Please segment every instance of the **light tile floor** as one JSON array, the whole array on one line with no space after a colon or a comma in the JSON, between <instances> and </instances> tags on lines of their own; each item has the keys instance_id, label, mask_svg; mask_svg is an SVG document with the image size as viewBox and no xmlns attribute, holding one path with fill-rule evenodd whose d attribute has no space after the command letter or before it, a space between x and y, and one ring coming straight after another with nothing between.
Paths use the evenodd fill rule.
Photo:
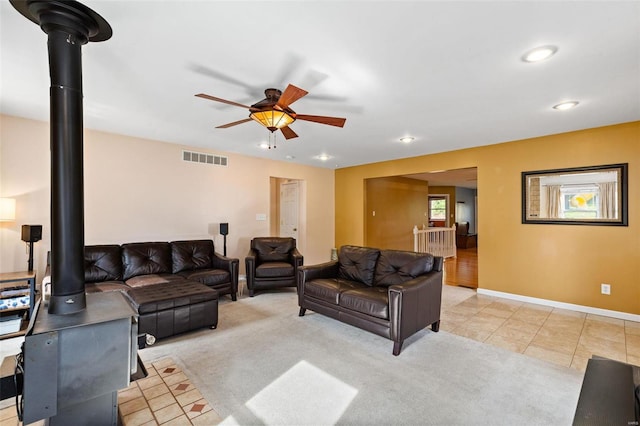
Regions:
<instances>
[{"instance_id":1,"label":"light tile floor","mask_svg":"<svg viewBox=\"0 0 640 426\"><path fill-rule=\"evenodd\" d=\"M482 295L478 295L474 290L445 286L440 329L452 333L581 371L585 370L588 359L596 355L640 366L640 323L590 314ZM458 303L456 302L464 297L465 292L470 296ZM445 302L453 296L453 303Z\"/></svg>"},{"instance_id":2,"label":"light tile floor","mask_svg":"<svg viewBox=\"0 0 640 426\"><path fill-rule=\"evenodd\" d=\"M621 361L640 366L640 323L481 295L468 288L445 285L442 299L441 330L568 367L584 372L588 360L592 354ZM220 423L221 419L181 370L169 357L146 365L149 376L133 383L126 389L119 391L119 413L123 426L152 425L214 425ZM0 411L0 425L18 425L15 408L11 406Z\"/></svg>"},{"instance_id":3,"label":"light tile floor","mask_svg":"<svg viewBox=\"0 0 640 426\"><path fill-rule=\"evenodd\" d=\"M222 419L203 397L197 389L171 358L165 358L149 365L145 364L148 374L146 378L135 381L128 388L118 392L118 405L120 417L123 426L153 425L214 425L220 423Z\"/></svg>"}]
</instances>

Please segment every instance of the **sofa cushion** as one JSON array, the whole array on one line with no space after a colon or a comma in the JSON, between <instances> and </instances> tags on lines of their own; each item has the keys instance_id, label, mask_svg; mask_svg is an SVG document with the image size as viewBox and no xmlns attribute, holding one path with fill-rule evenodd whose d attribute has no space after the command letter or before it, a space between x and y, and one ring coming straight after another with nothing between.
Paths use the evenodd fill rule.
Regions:
<instances>
[{"instance_id":1,"label":"sofa cushion","mask_svg":"<svg viewBox=\"0 0 640 426\"><path fill-rule=\"evenodd\" d=\"M281 278L294 275L294 268L292 264L284 262L269 262L258 265L255 269L255 276L258 278Z\"/></svg>"},{"instance_id":2,"label":"sofa cushion","mask_svg":"<svg viewBox=\"0 0 640 426\"><path fill-rule=\"evenodd\" d=\"M412 279L418 276L429 272L433 269L434 257L432 254L406 251L392 250L381 250L375 270L374 286L379 286L388 287L392 285L399 284Z\"/></svg>"},{"instance_id":3,"label":"sofa cushion","mask_svg":"<svg viewBox=\"0 0 640 426\"><path fill-rule=\"evenodd\" d=\"M126 294L132 288L121 281L102 281L104 282L85 283L85 293L95 293L115 291L119 291Z\"/></svg>"},{"instance_id":4,"label":"sofa cushion","mask_svg":"<svg viewBox=\"0 0 640 426\"><path fill-rule=\"evenodd\" d=\"M121 249L119 245L94 245L84 247L84 260L85 282L118 281L122 280L122 266Z\"/></svg>"},{"instance_id":5,"label":"sofa cushion","mask_svg":"<svg viewBox=\"0 0 640 426\"><path fill-rule=\"evenodd\" d=\"M228 271L220 269L199 269L197 270L189 271L185 271L178 273L178 275L190 280L197 281L203 284L210 286L214 286L222 284L226 284L230 283L231 279L230 274Z\"/></svg>"},{"instance_id":6,"label":"sofa cushion","mask_svg":"<svg viewBox=\"0 0 640 426\"><path fill-rule=\"evenodd\" d=\"M305 283L304 288L305 297L308 296L312 297L337 305L339 302L340 294L346 291L358 288L363 288L364 284L357 282L343 280L332 278L327 278L325 279L315 279Z\"/></svg>"},{"instance_id":7,"label":"sofa cushion","mask_svg":"<svg viewBox=\"0 0 640 426\"><path fill-rule=\"evenodd\" d=\"M380 253L378 249L354 246L342 246L339 252L338 258L339 264L339 278L347 280L360 282L369 286L373 286L373 281L376 263Z\"/></svg>"},{"instance_id":8,"label":"sofa cushion","mask_svg":"<svg viewBox=\"0 0 640 426\"><path fill-rule=\"evenodd\" d=\"M123 278L126 281L133 277L140 275L157 274L170 274L172 271L172 265L171 248L169 242L151 242L147 243L131 243L122 245L122 254L124 271L123 272Z\"/></svg>"},{"instance_id":9,"label":"sofa cushion","mask_svg":"<svg viewBox=\"0 0 640 426\"><path fill-rule=\"evenodd\" d=\"M126 285L134 288L147 286L160 284L164 284L177 281L182 281L185 279L179 275L169 274L149 274L145 275L139 275L131 278L125 281Z\"/></svg>"},{"instance_id":10,"label":"sofa cushion","mask_svg":"<svg viewBox=\"0 0 640 426\"><path fill-rule=\"evenodd\" d=\"M172 261L172 272L176 273L187 270L209 269L213 266L212 260L214 255L214 248L213 241L209 240L192 240L190 241L175 241L170 243L171 247Z\"/></svg>"},{"instance_id":11,"label":"sofa cushion","mask_svg":"<svg viewBox=\"0 0 640 426\"><path fill-rule=\"evenodd\" d=\"M368 287L345 291L340 294L339 301L339 305L343 308L362 313L368 315L383 319L389 319L389 308L388 289L381 287Z\"/></svg>"},{"instance_id":12,"label":"sofa cushion","mask_svg":"<svg viewBox=\"0 0 640 426\"><path fill-rule=\"evenodd\" d=\"M290 256L289 253L295 246L295 240L292 238L275 238L256 238L252 240L252 248L257 251L258 263L269 262L284 262L288 261Z\"/></svg>"}]
</instances>

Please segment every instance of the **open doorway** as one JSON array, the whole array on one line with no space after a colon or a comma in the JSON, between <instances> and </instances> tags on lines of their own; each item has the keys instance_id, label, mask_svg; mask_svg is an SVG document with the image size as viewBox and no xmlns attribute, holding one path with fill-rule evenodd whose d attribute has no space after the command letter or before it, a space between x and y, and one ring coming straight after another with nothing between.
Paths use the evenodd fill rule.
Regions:
<instances>
[{"instance_id":1,"label":"open doorway","mask_svg":"<svg viewBox=\"0 0 640 426\"><path fill-rule=\"evenodd\" d=\"M426 226L450 228L457 222L468 222L468 229L475 234L479 233L478 221L482 219L478 216L477 167L368 179L365 180L364 220L365 244L373 247L413 250L413 226L420 228ZM456 256L445 259L445 284L475 288L478 284L478 252L476 246L456 251Z\"/></svg>"},{"instance_id":2,"label":"open doorway","mask_svg":"<svg viewBox=\"0 0 640 426\"><path fill-rule=\"evenodd\" d=\"M291 237L296 239L296 244L299 250L304 253L306 241L306 182L303 180L275 177L270 177L270 236Z\"/></svg>"}]
</instances>

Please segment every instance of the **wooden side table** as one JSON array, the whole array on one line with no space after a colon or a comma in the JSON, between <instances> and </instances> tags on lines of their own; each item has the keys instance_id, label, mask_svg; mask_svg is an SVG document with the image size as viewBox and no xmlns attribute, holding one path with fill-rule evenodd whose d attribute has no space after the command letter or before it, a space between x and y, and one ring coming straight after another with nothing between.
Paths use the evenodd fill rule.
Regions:
<instances>
[{"instance_id":1,"label":"wooden side table","mask_svg":"<svg viewBox=\"0 0 640 426\"><path fill-rule=\"evenodd\" d=\"M35 271L19 271L21 272L0 273L0 291L4 291L11 287L24 287L25 291L28 289L29 293L29 305L0 311L0 313L11 312L19 312L27 310L27 319L30 319L33 314L36 298L36 284L35 286L36 275ZM25 334L27 321L23 321L23 325L19 331L15 333L9 333L0 335L0 339L4 339L19 336ZM19 283L26 283L20 286Z\"/></svg>"}]
</instances>

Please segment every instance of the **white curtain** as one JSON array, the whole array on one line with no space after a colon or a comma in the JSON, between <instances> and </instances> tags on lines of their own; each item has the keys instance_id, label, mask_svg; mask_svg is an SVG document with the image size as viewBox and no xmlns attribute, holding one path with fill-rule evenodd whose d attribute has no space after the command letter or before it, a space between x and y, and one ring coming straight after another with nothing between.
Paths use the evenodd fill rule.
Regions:
<instances>
[{"instance_id":1,"label":"white curtain","mask_svg":"<svg viewBox=\"0 0 640 426\"><path fill-rule=\"evenodd\" d=\"M617 219L617 182L604 182L598 184L599 188L599 212L598 217L604 219Z\"/></svg>"},{"instance_id":2,"label":"white curtain","mask_svg":"<svg viewBox=\"0 0 640 426\"><path fill-rule=\"evenodd\" d=\"M560 218L561 206L562 201L561 198L561 185L546 185L546 192L547 204L546 213L548 218Z\"/></svg>"}]
</instances>

